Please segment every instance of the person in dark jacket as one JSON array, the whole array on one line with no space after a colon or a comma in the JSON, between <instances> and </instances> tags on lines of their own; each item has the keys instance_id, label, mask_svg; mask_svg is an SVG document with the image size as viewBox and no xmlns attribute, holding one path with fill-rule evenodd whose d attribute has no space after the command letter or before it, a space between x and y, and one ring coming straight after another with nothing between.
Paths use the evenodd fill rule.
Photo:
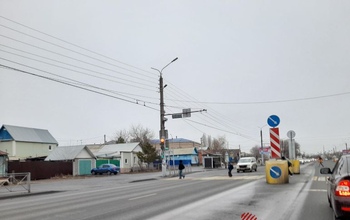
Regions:
<instances>
[{"instance_id":1,"label":"person in dark jacket","mask_svg":"<svg viewBox=\"0 0 350 220\"><path fill-rule=\"evenodd\" d=\"M320 156L318 157L319 165L320 166L324 167L323 162L323 158Z\"/></svg>"},{"instance_id":2,"label":"person in dark jacket","mask_svg":"<svg viewBox=\"0 0 350 220\"><path fill-rule=\"evenodd\" d=\"M179 172L179 179L184 178L185 178L185 175L183 175L183 170L185 169L185 165L184 167L183 163L181 159L179 162L179 168L178 166Z\"/></svg>"},{"instance_id":3,"label":"person in dark jacket","mask_svg":"<svg viewBox=\"0 0 350 220\"><path fill-rule=\"evenodd\" d=\"M228 176L231 177L232 177L232 174L233 166L231 162L229 162L228 169Z\"/></svg>"}]
</instances>

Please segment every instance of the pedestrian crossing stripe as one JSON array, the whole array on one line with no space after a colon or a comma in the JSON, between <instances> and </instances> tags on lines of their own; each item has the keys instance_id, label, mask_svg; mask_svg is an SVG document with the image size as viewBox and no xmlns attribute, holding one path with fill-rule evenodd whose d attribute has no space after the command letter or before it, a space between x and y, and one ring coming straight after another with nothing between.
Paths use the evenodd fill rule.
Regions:
<instances>
[{"instance_id":1,"label":"pedestrian crossing stripe","mask_svg":"<svg viewBox=\"0 0 350 220\"><path fill-rule=\"evenodd\" d=\"M252 176L234 176L230 177L226 176L221 176L203 177L193 177L185 176L187 177L183 180L230 180L255 180L263 178L265 178L265 175L254 175ZM177 177L173 177L175 178L167 178L162 180L176 180L180 179Z\"/></svg>"},{"instance_id":2,"label":"pedestrian crossing stripe","mask_svg":"<svg viewBox=\"0 0 350 220\"><path fill-rule=\"evenodd\" d=\"M318 176L314 176L313 179L313 181L319 181L323 182L327 180L327 178L325 177Z\"/></svg>"},{"instance_id":3,"label":"pedestrian crossing stripe","mask_svg":"<svg viewBox=\"0 0 350 220\"><path fill-rule=\"evenodd\" d=\"M310 189L307 191L314 192L327 192L327 190L323 189Z\"/></svg>"}]
</instances>

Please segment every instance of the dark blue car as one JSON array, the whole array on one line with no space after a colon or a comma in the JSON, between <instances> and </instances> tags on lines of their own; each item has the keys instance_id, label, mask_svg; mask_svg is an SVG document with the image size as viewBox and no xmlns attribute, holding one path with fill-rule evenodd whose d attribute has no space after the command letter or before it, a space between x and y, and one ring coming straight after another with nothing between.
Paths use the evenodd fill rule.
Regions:
<instances>
[{"instance_id":1,"label":"dark blue car","mask_svg":"<svg viewBox=\"0 0 350 220\"><path fill-rule=\"evenodd\" d=\"M103 164L98 167L99 168L94 168L91 170L91 174L94 175L100 174L101 175L105 173L109 175L113 174L117 175L120 171L120 168L113 164Z\"/></svg>"}]
</instances>

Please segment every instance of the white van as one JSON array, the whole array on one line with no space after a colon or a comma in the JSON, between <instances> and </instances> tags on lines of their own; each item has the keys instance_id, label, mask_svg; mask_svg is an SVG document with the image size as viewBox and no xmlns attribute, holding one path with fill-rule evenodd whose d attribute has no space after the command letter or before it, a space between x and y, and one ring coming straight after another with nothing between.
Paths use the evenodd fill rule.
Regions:
<instances>
[{"instance_id":1,"label":"white van","mask_svg":"<svg viewBox=\"0 0 350 220\"><path fill-rule=\"evenodd\" d=\"M240 158L237 164L237 172L239 173L241 171L248 171L252 172L253 170L256 171L257 171L257 167L256 158L254 157L244 157Z\"/></svg>"}]
</instances>

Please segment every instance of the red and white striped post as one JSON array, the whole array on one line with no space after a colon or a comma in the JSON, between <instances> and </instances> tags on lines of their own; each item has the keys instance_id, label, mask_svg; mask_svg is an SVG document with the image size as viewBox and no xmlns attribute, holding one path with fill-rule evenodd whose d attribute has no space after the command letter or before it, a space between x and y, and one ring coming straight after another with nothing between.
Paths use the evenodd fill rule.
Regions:
<instances>
[{"instance_id":1,"label":"red and white striped post","mask_svg":"<svg viewBox=\"0 0 350 220\"><path fill-rule=\"evenodd\" d=\"M277 127L273 128L270 128L270 135L271 153L271 158L281 158L280 142L279 133L279 128Z\"/></svg>"},{"instance_id":2,"label":"red and white striped post","mask_svg":"<svg viewBox=\"0 0 350 220\"><path fill-rule=\"evenodd\" d=\"M248 212L244 213L241 214L241 219L244 220L258 220L256 216L255 215Z\"/></svg>"}]
</instances>

